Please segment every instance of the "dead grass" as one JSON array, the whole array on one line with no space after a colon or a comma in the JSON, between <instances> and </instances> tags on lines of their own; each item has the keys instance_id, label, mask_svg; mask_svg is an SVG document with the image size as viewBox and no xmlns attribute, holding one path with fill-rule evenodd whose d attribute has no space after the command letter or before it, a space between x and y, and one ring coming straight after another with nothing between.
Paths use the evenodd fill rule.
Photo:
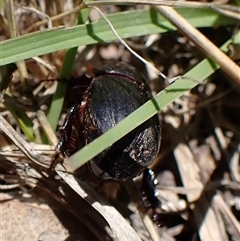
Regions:
<instances>
[{"instance_id":1,"label":"dead grass","mask_svg":"<svg viewBox=\"0 0 240 241\"><path fill-rule=\"evenodd\" d=\"M113 183L102 183L89 173L85 166L79 171L80 182L84 192L81 197L68 186L58 175L31 161L8 138L0 133L0 179L1 201L1 241L30 240L117 240L103 214L95 211L101 209L114 217L119 218L113 209L106 209L107 205L101 198L108 200L130 223L142 240L182 241L187 240L215 241L240 240L240 204L240 173L239 169L240 135L240 87L220 69L204 83L198 86L163 110L160 114L162 126L162 135L161 150L153 166L158 182L157 189L162 205L157 211L159 227L155 226L137 209L135 192L127 192L131 186ZM9 86L12 96L4 96L4 103L0 103L1 114L14 129L17 135L28 143L37 155L42 155L50 160L54 152L55 134L53 133L52 144L46 144L46 138L41 130L47 126L43 125L56 85L53 81L41 82L45 79L58 78L64 55L64 50L18 63L18 70L13 73L13 78ZM193 66L204 58L204 54L193 45L188 39L178 32L170 32L166 34L133 38L128 41L129 45L148 61L152 63L168 77L182 75ZM14 5L16 30L20 35L48 28L50 23L54 26L73 26L77 12L75 8L81 1L61 1L15 1ZM106 43L86 47L79 47L73 73L74 77L80 75L90 66L99 64L107 60L126 61L142 71L148 79L154 94L163 88L163 81L134 57L118 43ZM235 32L235 26L201 29L202 33L216 45L221 46ZM26 116L26 122L30 120L29 126L33 125L33 133L28 135L36 137L34 143L29 143L29 140L20 129L13 112L14 107L18 107ZM9 29L10 20L5 10L2 16L1 41L15 36ZM130 228L118 219L114 221L126 234L129 229L129 238L121 240L136 240ZM102 7L104 12L110 13L135 8L128 6ZM87 182L101 197L96 202L100 207L96 207L94 192L81 181ZM71 103L66 101L59 125L61 125L64 116ZM84 59L80 56L83 50L87 53ZM92 206L83 199L84 194L86 200L91 201ZM63 14L67 11L72 11L70 15ZM52 22L48 21L50 16Z\"/></svg>"}]
</instances>

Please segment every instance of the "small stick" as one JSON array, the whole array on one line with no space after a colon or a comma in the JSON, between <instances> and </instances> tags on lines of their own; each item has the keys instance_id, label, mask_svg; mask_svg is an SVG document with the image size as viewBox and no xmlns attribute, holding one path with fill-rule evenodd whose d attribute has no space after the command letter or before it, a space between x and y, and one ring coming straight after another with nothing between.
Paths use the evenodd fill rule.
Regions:
<instances>
[{"instance_id":1,"label":"small stick","mask_svg":"<svg viewBox=\"0 0 240 241\"><path fill-rule=\"evenodd\" d=\"M176 8L179 8L184 7L189 8L212 9L212 10L220 13L223 15L234 18L238 20L240 20L240 9L239 7L228 4L214 3L208 3L204 2L204 3L196 1L186 2L188 1L175 1L167 0L169 1L163 0L164 1L158 0L102 0L104 1L99 0L97 1L86 1L83 3L87 6L91 6L112 5L155 5L168 6Z\"/></svg>"},{"instance_id":2,"label":"small stick","mask_svg":"<svg viewBox=\"0 0 240 241\"><path fill-rule=\"evenodd\" d=\"M199 31L173 9L174 8L163 6L159 6L155 8L158 9L160 13L161 13L173 24L189 39L207 56L213 60L220 66L222 70L228 74L234 81L240 85L240 67L234 62L207 38Z\"/></svg>"},{"instance_id":3,"label":"small stick","mask_svg":"<svg viewBox=\"0 0 240 241\"><path fill-rule=\"evenodd\" d=\"M29 144L18 135L18 134L12 127L5 119L1 114L0 117L0 131L4 133L27 157L32 161L43 167L47 168L50 166L44 163L46 163L45 157L38 155L34 152Z\"/></svg>"},{"instance_id":4,"label":"small stick","mask_svg":"<svg viewBox=\"0 0 240 241\"><path fill-rule=\"evenodd\" d=\"M36 114L37 114L37 117L49 141L52 145L56 146L58 142L58 140L56 136L47 119L43 111L42 110L38 110Z\"/></svg>"}]
</instances>

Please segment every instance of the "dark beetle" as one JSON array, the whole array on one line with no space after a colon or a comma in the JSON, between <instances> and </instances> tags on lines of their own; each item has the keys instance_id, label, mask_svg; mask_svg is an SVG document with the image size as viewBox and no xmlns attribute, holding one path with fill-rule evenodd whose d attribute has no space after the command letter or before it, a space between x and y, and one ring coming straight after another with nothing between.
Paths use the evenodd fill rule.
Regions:
<instances>
[{"instance_id":1,"label":"dark beetle","mask_svg":"<svg viewBox=\"0 0 240 241\"><path fill-rule=\"evenodd\" d=\"M144 78L136 69L124 63L109 64L109 63L93 71L93 77L83 76L82 80L90 83L88 87L85 91L83 97L79 97L79 103L70 108L65 119L60 140L56 148L57 152L65 156L69 156L113 127L122 120L147 101L152 98L151 91ZM150 119L138 127L94 158L89 164L91 170L98 176L104 179L109 178L120 181L124 181L130 178L134 178L143 172L152 163L158 152L160 141L160 124L157 114Z\"/></svg>"}]
</instances>

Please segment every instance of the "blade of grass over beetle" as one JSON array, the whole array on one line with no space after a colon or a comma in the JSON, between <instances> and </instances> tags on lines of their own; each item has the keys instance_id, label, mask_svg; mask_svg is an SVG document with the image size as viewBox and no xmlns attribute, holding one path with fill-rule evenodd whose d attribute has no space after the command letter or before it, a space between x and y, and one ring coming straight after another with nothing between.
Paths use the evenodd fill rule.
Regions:
<instances>
[{"instance_id":1,"label":"blade of grass over beetle","mask_svg":"<svg viewBox=\"0 0 240 241\"><path fill-rule=\"evenodd\" d=\"M92 142L70 157L66 162L71 171L74 171L84 164L89 160L121 138L139 125L143 123L161 110L170 103L198 84L194 81L188 80L179 80L174 83L164 90L159 93L151 100L147 102L139 108L113 128ZM185 76L199 80L199 84L201 82L213 73L216 69L220 68L211 60L205 59L196 66L191 70L187 72Z\"/></svg>"},{"instance_id":2,"label":"blade of grass over beetle","mask_svg":"<svg viewBox=\"0 0 240 241\"><path fill-rule=\"evenodd\" d=\"M83 148L73 155L65 162L69 171L74 171L108 147L138 126L143 123L161 110L166 106L182 95L187 91L193 88L204 80L216 71L220 67L210 59L205 59L202 61L183 76L184 77L189 79L179 80L174 83L164 90L159 93L151 100L147 102L118 124L113 128ZM228 40L221 48L222 51L227 51L228 46L233 40ZM189 80L194 79L199 81L199 83L195 81Z\"/></svg>"},{"instance_id":3,"label":"blade of grass over beetle","mask_svg":"<svg viewBox=\"0 0 240 241\"><path fill-rule=\"evenodd\" d=\"M60 50L74 47L82 45L89 45L94 43L115 40L116 38L112 31L103 19L101 19L95 23L91 23L84 25L80 25L69 28L56 28L44 31L37 32L1 42L1 57L0 66L20 60L49 53ZM153 9L146 10L130 11L106 15L109 20L113 25L115 29L121 38L124 38L140 36L157 33L161 33L175 30L175 27L170 23L155 10ZM222 15L211 10L199 9L193 9L183 8L176 11L189 21L194 27L212 27L222 25L238 24L237 20L223 16Z\"/></svg>"}]
</instances>

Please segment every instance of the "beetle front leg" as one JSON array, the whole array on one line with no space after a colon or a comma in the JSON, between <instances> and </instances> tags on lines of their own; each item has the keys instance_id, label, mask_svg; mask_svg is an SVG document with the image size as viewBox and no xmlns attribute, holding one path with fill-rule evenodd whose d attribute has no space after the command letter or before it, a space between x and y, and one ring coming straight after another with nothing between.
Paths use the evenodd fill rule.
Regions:
<instances>
[{"instance_id":1,"label":"beetle front leg","mask_svg":"<svg viewBox=\"0 0 240 241\"><path fill-rule=\"evenodd\" d=\"M61 136L56 148L57 152L59 152L65 156L70 156L74 153L79 149L80 149L79 142L81 140L83 128L80 119L80 115L81 105L79 104L70 108L67 113L65 118L64 123L61 129Z\"/></svg>"},{"instance_id":2,"label":"beetle front leg","mask_svg":"<svg viewBox=\"0 0 240 241\"><path fill-rule=\"evenodd\" d=\"M71 156L73 154L84 145L83 140L83 129L80 116L81 108L81 103L70 108L67 113L64 122L63 126L61 128L61 136L59 141L55 149L56 153L52 160L50 167L50 169L54 169L57 163L62 162L63 158Z\"/></svg>"}]
</instances>

